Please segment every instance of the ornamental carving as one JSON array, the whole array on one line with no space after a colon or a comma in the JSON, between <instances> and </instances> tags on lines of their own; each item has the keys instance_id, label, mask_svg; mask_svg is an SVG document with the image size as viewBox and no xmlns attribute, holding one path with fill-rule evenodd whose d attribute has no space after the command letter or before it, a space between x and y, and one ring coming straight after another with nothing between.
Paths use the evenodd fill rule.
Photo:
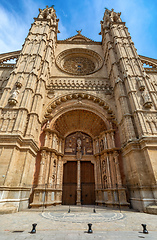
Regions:
<instances>
[{"instance_id":1,"label":"ornamental carving","mask_svg":"<svg viewBox=\"0 0 157 240\"><path fill-rule=\"evenodd\" d=\"M67 137L65 141L65 154L68 155L76 155L78 160L81 160L83 154L84 155L92 155L93 153L93 145L92 138L88 135L84 133L80 132L75 132L77 133L73 133L68 136Z\"/></svg>"},{"instance_id":2,"label":"ornamental carving","mask_svg":"<svg viewBox=\"0 0 157 240\"><path fill-rule=\"evenodd\" d=\"M103 61L99 54L91 50L76 48L72 49L69 49L60 53L57 57L56 59L56 63L57 65L61 70L70 74L77 75L86 75L91 74L99 70L102 66L103 65Z\"/></svg>"},{"instance_id":3,"label":"ornamental carving","mask_svg":"<svg viewBox=\"0 0 157 240\"><path fill-rule=\"evenodd\" d=\"M47 109L47 110L44 116L46 118L50 118L51 114L53 110L54 109L59 105L67 101L75 99L78 99L78 102L84 99L91 101L92 101L105 109L110 116L110 117L115 118L113 111L106 102L103 101L103 100L96 97L92 95L83 93L73 93L75 94L71 94L63 96L59 98L58 98L51 103Z\"/></svg>"},{"instance_id":4,"label":"ornamental carving","mask_svg":"<svg viewBox=\"0 0 157 240\"><path fill-rule=\"evenodd\" d=\"M8 119L13 120L11 119L16 119L17 115L17 111L14 111L2 110L1 117L3 119Z\"/></svg>"},{"instance_id":5,"label":"ornamental carving","mask_svg":"<svg viewBox=\"0 0 157 240\"><path fill-rule=\"evenodd\" d=\"M85 57L81 57L80 56L76 57L72 57L65 61L63 66L64 70L70 73L78 75L85 75L91 73L95 70L95 65L93 61Z\"/></svg>"},{"instance_id":6,"label":"ornamental carving","mask_svg":"<svg viewBox=\"0 0 157 240\"><path fill-rule=\"evenodd\" d=\"M68 90L72 89L76 89L92 91L94 90L99 91L105 91L103 92L107 95L111 95L113 93L113 89L104 79L100 80L94 79L88 79L86 80L82 78L83 79L79 79L75 78L73 79L69 78L71 79L52 79L49 83L47 87L48 93L48 94L52 95L51 94L54 90L63 89L68 89Z\"/></svg>"}]
</instances>

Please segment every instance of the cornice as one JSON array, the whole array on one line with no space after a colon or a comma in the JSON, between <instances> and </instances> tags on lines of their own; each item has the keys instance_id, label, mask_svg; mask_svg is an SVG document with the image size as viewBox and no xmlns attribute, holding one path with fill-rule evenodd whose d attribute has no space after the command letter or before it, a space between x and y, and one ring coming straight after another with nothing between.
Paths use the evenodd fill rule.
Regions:
<instances>
[{"instance_id":1,"label":"cornice","mask_svg":"<svg viewBox=\"0 0 157 240\"><path fill-rule=\"evenodd\" d=\"M21 52L21 50L16 51L12 52L11 52L0 54L0 63L2 63L9 60L16 59L18 58Z\"/></svg>"},{"instance_id":2,"label":"cornice","mask_svg":"<svg viewBox=\"0 0 157 240\"><path fill-rule=\"evenodd\" d=\"M157 68L157 59L155 59L147 57L140 55L139 54L140 60L143 62L141 63L154 67L152 68Z\"/></svg>"},{"instance_id":3,"label":"cornice","mask_svg":"<svg viewBox=\"0 0 157 240\"><path fill-rule=\"evenodd\" d=\"M39 150L39 148L33 139L29 138L23 138L21 135L17 134L10 134L4 135L6 134L0 134L0 142L2 146L13 147L15 147L21 150L29 150L35 157L36 155L36 154Z\"/></svg>"},{"instance_id":4,"label":"cornice","mask_svg":"<svg viewBox=\"0 0 157 240\"><path fill-rule=\"evenodd\" d=\"M89 42L81 41L75 41L61 40L57 40L57 44L73 44L77 45L75 44L84 45L102 45L102 42L97 42L93 41Z\"/></svg>"}]
</instances>

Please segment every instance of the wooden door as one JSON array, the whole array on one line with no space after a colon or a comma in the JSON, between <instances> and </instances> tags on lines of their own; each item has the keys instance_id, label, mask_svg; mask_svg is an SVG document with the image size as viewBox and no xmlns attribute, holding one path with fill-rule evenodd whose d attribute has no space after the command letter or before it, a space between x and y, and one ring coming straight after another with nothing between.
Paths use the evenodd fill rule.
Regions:
<instances>
[{"instance_id":1,"label":"wooden door","mask_svg":"<svg viewBox=\"0 0 157 240\"><path fill-rule=\"evenodd\" d=\"M94 205L95 203L95 189L94 172L94 165L90 162L81 162L81 200L83 205Z\"/></svg>"},{"instance_id":2,"label":"wooden door","mask_svg":"<svg viewBox=\"0 0 157 240\"><path fill-rule=\"evenodd\" d=\"M77 190L76 192L77 186L77 162L74 162L70 161L65 164L64 163L63 174L63 186L62 203L65 205L75 205L76 203L76 198Z\"/></svg>"}]
</instances>

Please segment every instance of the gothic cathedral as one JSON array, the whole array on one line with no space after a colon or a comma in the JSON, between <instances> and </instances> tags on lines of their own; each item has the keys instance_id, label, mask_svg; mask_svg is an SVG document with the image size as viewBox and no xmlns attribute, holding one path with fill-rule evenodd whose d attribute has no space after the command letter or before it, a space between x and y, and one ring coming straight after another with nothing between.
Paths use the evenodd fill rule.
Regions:
<instances>
[{"instance_id":1,"label":"gothic cathedral","mask_svg":"<svg viewBox=\"0 0 157 240\"><path fill-rule=\"evenodd\" d=\"M102 42L96 42L82 35L81 31L77 31L76 35L64 40L57 40L58 22L54 8L48 6L44 9L39 9L39 14L32 25L21 50L7 53L0 55L0 209L9 208L17 211L31 207L58 205L103 205L107 207L121 206L147 212L149 206L157 204L157 60L138 55L135 47L127 28L118 13L113 10L106 9L101 24L101 30ZM11 59L17 59L16 64L7 63Z\"/></svg>"}]
</instances>

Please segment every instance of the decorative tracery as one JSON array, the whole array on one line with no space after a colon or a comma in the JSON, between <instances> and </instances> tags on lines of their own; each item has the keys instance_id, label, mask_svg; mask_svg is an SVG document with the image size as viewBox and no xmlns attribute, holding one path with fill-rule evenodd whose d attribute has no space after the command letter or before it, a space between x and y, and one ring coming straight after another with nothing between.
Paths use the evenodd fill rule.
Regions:
<instances>
[{"instance_id":1,"label":"decorative tracery","mask_svg":"<svg viewBox=\"0 0 157 240\"><path fill-rule=\"evenodd\" d=\"M89 73L94 71L95 69L95 65L93 61L85 57L81 57L77 56L79 57L72 57L66 60L64 63L63 67L67 72L78 75L84 75L89 74Z\"/></svg>"}]
</instances>

